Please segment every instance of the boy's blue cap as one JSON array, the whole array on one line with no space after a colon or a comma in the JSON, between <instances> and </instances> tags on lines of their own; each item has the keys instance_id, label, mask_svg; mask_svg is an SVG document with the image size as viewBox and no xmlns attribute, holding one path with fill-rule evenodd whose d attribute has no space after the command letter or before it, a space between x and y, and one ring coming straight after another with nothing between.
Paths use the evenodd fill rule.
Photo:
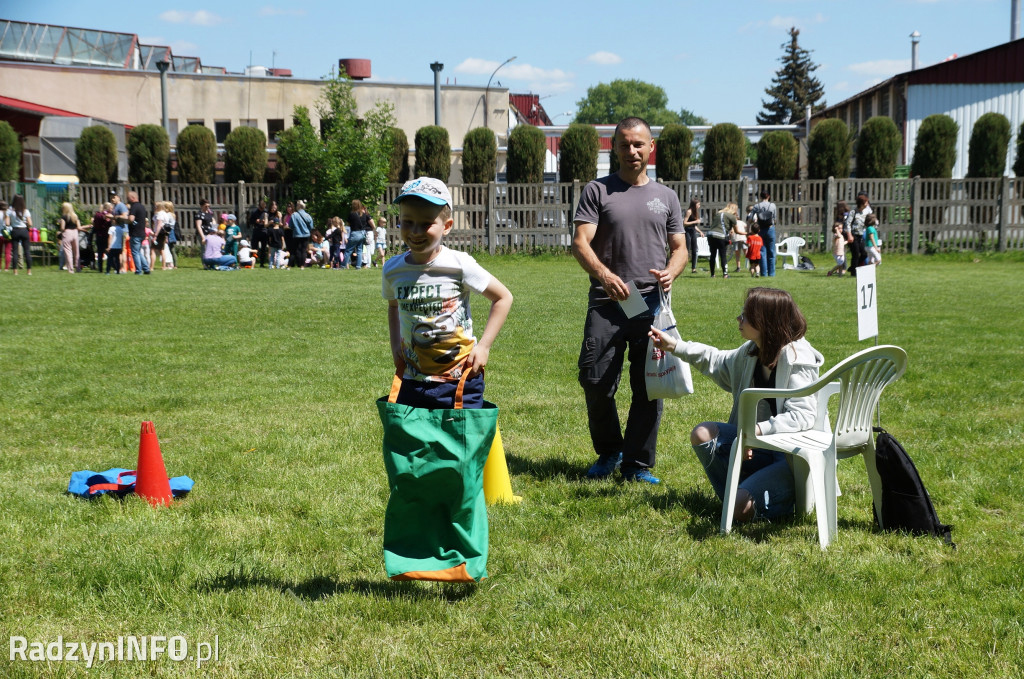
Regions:
<instances>
[{"instance_id":1,"label":"boy's blue cap","mask_svg":"<svg viewBox=\"0 0 1024 679\"><path fill-rule=\"evenodd\" d=\"M409 197L418 197L436 205L445 205L452 206L451 194L445 183L438 179L429 177L423 177L405 182L399 194L393 202L398 203Z\"/></svg>"}]
</instances>

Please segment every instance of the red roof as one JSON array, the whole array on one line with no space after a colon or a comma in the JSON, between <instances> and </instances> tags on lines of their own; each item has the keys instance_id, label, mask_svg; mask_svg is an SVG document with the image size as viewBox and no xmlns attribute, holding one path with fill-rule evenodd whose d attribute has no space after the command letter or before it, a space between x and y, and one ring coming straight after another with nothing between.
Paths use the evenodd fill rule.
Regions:
<instances>
[{"instance_id":1,"label":"red roof","mask_svg":"<svg viewBox=\"0 0 1024 679\"><path fill-rule=\"evenodd\" d=\"M78 113L34 103L9 97L0 96L0 107L12 109L22 112L29 113L37 113L43 115L51 115L73 117L86 117L82 114Z\"/></svg>"},{"instance_id":2,"label":"red roof","mask_svg":"<svg viewBox=\"0 0 1024 679\"><path fill-rule=\"evenodd\" d=\"M939 84L1019 83L1024 81L1024 38L1004 43L982 51L962 56L927 67L906 73L910 85Z\"/></svg>"}]
</instances>

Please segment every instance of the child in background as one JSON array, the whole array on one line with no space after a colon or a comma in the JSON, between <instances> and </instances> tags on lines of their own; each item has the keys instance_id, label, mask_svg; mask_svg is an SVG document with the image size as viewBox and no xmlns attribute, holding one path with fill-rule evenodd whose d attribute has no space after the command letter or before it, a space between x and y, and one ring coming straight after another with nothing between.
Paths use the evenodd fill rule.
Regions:
<instances>
[{"instance_id":1,"label":"child in background","mask_svg":"<svg viewBox=\"0 0 1024 679\"><path fill-rule=\"evenodd\" d=\"M226 226L224 230L224 236L225 244L223 250L225 255L233 255L237 261L239 248L242 237L241 230L237 223L237 217L233 214L226 214Z\"/></svg>"},{"instance_id":2,"label":"child in background","mask_svg":"<svg viewBox=\"0 0 1024 679\"><path fill-rule=\"evenodd\" d=\"M373 228L368 228L365 232L366 235L363 247L363 256L364 268L376 267L372 260L375 249L375 232Z\"/></svg>"},{"instance_id":3,"label":"child in background","mask_svg":"<svg viewBox=\"0 0 1024 679\"><path fill-rule=\"evenodd\" d=\"M386 259L385 242L386 244L386 214L380 216L376 221L377 225L375 229L376 258L382 267Z\"/></svg>"},{"instance_id":4,"label":"child in background","mask_svg":"<svg viewBox=\"0 0 1024 679\"><path fill-rule=\"evenodd\" d=\"M747 249L747 222L743 220L737 220L737 221L731 232L734 251L735 253L735 273L741 271L741 259L745 256Z\"/></svg>"},{"instance_id":5,"label":"child in background","mask_svg":"<svg viewBox=\"0 0 1024 679\"><path fill-rule=\"evenodd\" d=\"M253 268L255 261L253 257L253 252L248 241L244 239L240 241L238 255L238 263L241 268Z\"/></svg>"},{"instance_id":6,"label":"child in background","mask_svg":"<svg viewBox=\"0 0 1024 679\"><path fill-rule=\"evenodd\" d=\"M760 277L761 251L763 247L763 239L758 235L760 230L758 223L755 221L749 224L750 234L747 239L747 258L751 277Z\"/></svg>"},{"instance_id":7,"label":"child in background","mask_svg":"<svg viewBox=\"0 0 1024 679\"><path fill-rule=\"evenodd\" d=\"M833 268L828 271L826 275L829 276L835 275L842 276L845 271L845 250L847 239L843 229L843 225L840 221L833 224L833 254L836 264Z\"/></svg>"},{"instance_id":8,"label":"child in background","mask_svg":"<svg viewBox=\"0 0 1024 679\"><path fill-rule=\"evenodd\" d=\"M270 269L279 268L284 268L283 259L281 256L284 246L284 232L282 227L281 220L271 220L272 228L268 229L268 244L270 251Z\"/></svg>"},{"instance_id":9,"label":"child in background","mask_svg":"<svg viewBox=\"0 0 1024 679\"><path fill-rule=\"evenodd\" d=\"M865 231L865 243L868 255L868 264L879 265L881 261L880 250L881 243L877 227L878 221L875 213L870 213L865 219L866 230Z\"/></svg>"},{"instance_id":10,"label":"child in background","mask_svg":"<svg viewBox=\"0 0 1024 679\"><path fill-rule=\"evenodd\" d=\"M483 370L488 361L489 351L507 317L513 298L508 289L485 270L468 254L448 249L441 242L453 226L451 195L446 185L438 179L425 177L406 182L395 202L400 207L401 236L410 250L385 262L382 280L382 295L388 302L389 335L394 366L403 376L397 403L422 408L452 408L458 381L465 370L469 375L464 387L463 402L465 408L481 408L483 403L484 379ZM474 336L469 300L471 290L480 293L492 303L484 332L478 342Z\"/></svg>"},{"instance_id":11,"label":"child in background","mask_svg":"<svg viewBox=\"0 0 1024 679\"><path fill-rule=\"evenodd\" d=\"M127 232L127 227L121 222L114 221L108 229L108 233L106 253L107 253L106 275L110 274L112 267L116 275L122 273L122 258L124 242Z\"/></svg>"},{"instance_id":12,"label":"child in background","mask_svg":"<svg viewBox=\"0 0 1024 679\"><path fill-rule=\"evenodd\" d=\"M152 272L155 262L155 247L153 246L154 236L154 232L150 225L150 223L147 219L145 230L145 236L142 240L141 245L141 255L149 267Z\"/></svg>"}]
</instances>

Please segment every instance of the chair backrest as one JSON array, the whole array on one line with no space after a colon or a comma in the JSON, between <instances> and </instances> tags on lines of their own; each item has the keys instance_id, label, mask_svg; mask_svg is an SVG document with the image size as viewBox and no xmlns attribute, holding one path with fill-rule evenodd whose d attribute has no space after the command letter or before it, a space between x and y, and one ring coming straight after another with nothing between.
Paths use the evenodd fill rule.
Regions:
<instances>
[{"instance_id":1,"label":"chair backrest","mask_svg":"<svg viewBox=\"0 0 1024 679\"><path fill-rule=\"evenodd\" d=\"M799 251L799 248L805 246L806 242L802 237L796 236L792 236L785 239L776 246L777 253L780 252L787 254L791 254Z\"/></svg>"},{"instance_id":2,"label":"chair backrest","mask_svg":"<svg viewBox=\"0 0 1024 679\"><path fill-rule=\"evenodd\" d=\"M695 257L710 257L711 255L708 239L704 235L697 238L697 252Z\"/></svg>"},{"instance_id":3,"label":"chair backrest","mask_svg":"<svg viewBox=\"0 0 1024 679\"><path fill-rule=\"evenodd\" d=\"M839 405L834 428L838 458L849 457L860 453L872 440L873 417L882 392L884 388L904 375L907 364L907 353L899 347L891 345L883 345L856 353L835 366L822 377L819 381L840 381Z\"/></svg>"}]
</instances>

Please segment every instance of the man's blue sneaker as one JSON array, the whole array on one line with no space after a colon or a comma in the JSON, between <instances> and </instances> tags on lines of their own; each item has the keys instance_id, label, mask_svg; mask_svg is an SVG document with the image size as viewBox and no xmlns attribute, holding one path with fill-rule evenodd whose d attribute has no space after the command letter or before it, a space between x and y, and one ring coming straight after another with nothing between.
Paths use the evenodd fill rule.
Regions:
<instances>
[{"instance_id":1,"label":"man's blue sneaker","mask_svg":"<svg viewBox=\"0 0 1024 679\"><path fill-rule=\"evenodd\" d=\"M594 479L603 479L608 477L621 465L622 457L622 452L600 455L598 459L589 469L586 474L587 478Z\"/></svg>"},{"instance_id":2,"label":"man's blue sneaker","mask_svg":"<svg viewBox=\"0 0 1024 679\"><path fill-rule=\"evenodd\" d=\"M624 480L632 482L642 482L654 485L660 484L660 479L652 475L648 469L640 469L640 470L626 474L624 474Z\"/></svg>"}]
</instances>

